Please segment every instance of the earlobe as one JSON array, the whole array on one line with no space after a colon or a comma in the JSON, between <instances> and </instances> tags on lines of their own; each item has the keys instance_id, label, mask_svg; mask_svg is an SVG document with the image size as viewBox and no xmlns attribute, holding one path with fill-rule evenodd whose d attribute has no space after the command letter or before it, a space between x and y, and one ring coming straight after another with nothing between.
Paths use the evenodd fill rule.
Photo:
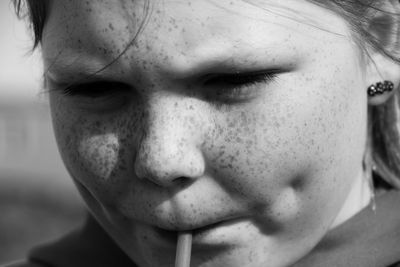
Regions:
<instances>
[{"instance_id":1,"label":"earlobe","mask_svg":"<svg viewBox=\"0 0 400 267\"><path fill-rule=\"evenodd\" d=\"M400 36L400 25L397 16L393 15L400 13L400 5L397 0L391 0L389 1L385 1L382 6L377 9L369 23L368 31L371 35L377 45L368 49L368 53L365 90L368 95L368 101L370 105L379 105L385 103L394 93L398 89L400 82L400 61L389 57L385 52L392 55L397 55ZM388 82L391 82L390 87Z\"/></svg>"},{"instance_id":2,"label":"earlobe","mask_svg":"<svg viewBox=\"0 0 400 267\"><path fill-rule=\"evenodd\" d=\"M394 86L393 82L387 80L383 82L378 82L375 84L370 85L367 90L367 92L369 99L369 104L372 105L379 105L384 103L393 95L394 91Z\"/></svg>"},{"instance_id":3,"label":"earlobe","mask_svg":"<svg viewBox=\"0 0 400 267\"><path fill-rule=\"evenodd\" d=\"M371 53L367 65L365 89L368 96L368 103L371 105L379 105L384 103L394 94L396 90L399 90L400 78L400 63L395 61L394 60L375 51L376 52Z\"/></svg>"}]
</instances>

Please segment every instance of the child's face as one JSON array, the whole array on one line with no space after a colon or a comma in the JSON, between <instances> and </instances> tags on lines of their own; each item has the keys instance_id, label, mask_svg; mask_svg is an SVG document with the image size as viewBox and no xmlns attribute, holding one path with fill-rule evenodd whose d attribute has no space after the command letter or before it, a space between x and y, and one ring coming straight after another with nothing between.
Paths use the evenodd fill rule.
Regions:
<instances>
[{"instance_id":1,"label":"child's face","mask_svg":"<svg viewBox=\"0 0 400 267\"><path fill-rule=\"evenodd\" d=\"M298 1L184 0L150 1L148 16L137 35L138 29L144 18L145 1L72 1L54 0L44 32L43 53L50 95L55 132L64 161L93 214L126 252L141 266L173 266L177 233L168 231L194 229L192 266L285 266L307 253L326 232L342 206L354 179L359 175L365 139L366 103L364 76L358 48L352 43L347 23L332 13L305 1ZM61 87L70 83L77 84L64 94ZM88 81L84 78L95 72Z\"/></svg>"}]
</instances>

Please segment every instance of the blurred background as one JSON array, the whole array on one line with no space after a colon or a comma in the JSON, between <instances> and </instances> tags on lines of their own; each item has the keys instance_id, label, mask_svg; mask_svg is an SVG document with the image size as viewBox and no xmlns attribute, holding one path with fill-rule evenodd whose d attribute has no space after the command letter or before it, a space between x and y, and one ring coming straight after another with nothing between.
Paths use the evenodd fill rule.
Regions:
<instances>
[{"instance_id":1,"label":"blurred background","mask_svg":"<svg viewBox=\"0 0 400 267\"><path fill-rule=\"evenodd\" d=\"M46 93L41 88L41 81L42 70L39 52L30 53L32 43L30 33L24 21L18 21L9 0L0 1L0 264L23 258L32 246L57 238L81 224L84 214L83 205L59 157L52 131Z\"/></svg>"}]
</instances>

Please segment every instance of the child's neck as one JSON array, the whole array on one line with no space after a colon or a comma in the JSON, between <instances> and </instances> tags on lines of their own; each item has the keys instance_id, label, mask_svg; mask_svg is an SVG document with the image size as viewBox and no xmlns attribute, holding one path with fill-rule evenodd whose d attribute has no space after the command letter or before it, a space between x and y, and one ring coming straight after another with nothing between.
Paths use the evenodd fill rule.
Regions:
<instances>
[{"instance_id":1,"label":"child's neck","mask_svg":"<svg viewBox=\"0 0 400 267\"><path fill-rule=\"evenodd\" d=\"M346 221L355 215L360 211L370 204L373 194L372 190L370 186L367 178L367 174L361 170L358 176L353 183L350 191L341 209L330 228L334 228L338 226Z\"/></svg>"}]
</instances>

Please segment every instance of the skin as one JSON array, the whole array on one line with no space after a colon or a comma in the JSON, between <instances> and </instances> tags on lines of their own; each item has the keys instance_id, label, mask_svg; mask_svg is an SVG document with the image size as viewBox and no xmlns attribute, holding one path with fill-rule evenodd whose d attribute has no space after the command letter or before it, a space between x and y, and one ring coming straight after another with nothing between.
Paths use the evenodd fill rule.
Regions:
<instances>
[{"instance_id":1,"label":"skin","mask_svg":"<svg viewBox=\"0 0 400 267\"><path fill-rule=\"evenodd\" d=\"M119 57L135 35L144 16L145 1L70 1L54 0L45 26L42 46L55 133L64 162L92 213L123 250L140 266L174 266L176 231L197 229L209 225L206 232L196 231L193 238L192 266L288 266L307 254L329 230L349 218L361 208L350 203L361 192L362 160L365 145L367 105L365 70L360 52L345 21L330 11L304 1L204 1L176 0L153 1L147 21L133 44ZM238 85L224 79L214 80L223 73L260 73L277 72L274 79ZM118 83L100 90L96 87L75 87L74 94L68 95L62 90L67 86L97 81L113 81ZM86 79L91 74L116 59L114 63Z\"/></svg>"}]
</instances>

